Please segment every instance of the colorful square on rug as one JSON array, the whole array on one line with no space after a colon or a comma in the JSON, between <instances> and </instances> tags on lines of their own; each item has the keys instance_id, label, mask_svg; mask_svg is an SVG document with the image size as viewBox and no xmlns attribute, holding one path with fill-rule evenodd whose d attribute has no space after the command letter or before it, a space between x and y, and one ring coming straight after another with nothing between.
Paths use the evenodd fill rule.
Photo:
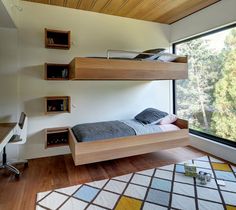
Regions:
<instances>
[{"instance_id":1,"label":"colorful square on rug","mask_svg":"<svg viewBox=\"0 0 236 210\"><path fill-rule=\"evenodd\" d=\"M87 183L80 185L43 192L37 194L36 210L52 209L63 210L138 210L140 209L147 210L160 210L175 209L192 210L197 209L232 210L236 210L236 167L212 157L205 156L200 158L179 163L129 174L104 180ZM184 163L188 163L196 165L198 173L202 174L205 176L190 177L185 175ZM204 175L208 174L212 175L210 180Z\"/></svg>"}]
</instances>

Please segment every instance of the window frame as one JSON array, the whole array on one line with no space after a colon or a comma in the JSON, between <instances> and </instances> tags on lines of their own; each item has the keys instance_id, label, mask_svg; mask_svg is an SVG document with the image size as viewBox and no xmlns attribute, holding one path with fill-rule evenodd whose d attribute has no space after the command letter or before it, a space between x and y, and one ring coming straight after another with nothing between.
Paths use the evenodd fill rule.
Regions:
<instances>
[{"instance_id":1,"label":"window frame","mask_svg":"<svg viewBox=\"0 0 236 210\"><path fill-rule=\"evenodd\" d=\"M225 145L230 146L234 148L236 148L236 142L223 138L205 133L203 132L192 129L188 129L190 133L200 137L202 137L215 142L221 143ZM235 23L223 27L212 30L208 32L202 33L202 34L190 37L191 38L184 39L180 41L172 43L172 50L175 55L176 51L176 46L179 44L183 43L196 39L200 38L219 32L236 27L236 23ZM173 113L176 114L176 84L175 80L173 80L172 85L172 89L173 107Z\"/></svg>"}]
</instances>

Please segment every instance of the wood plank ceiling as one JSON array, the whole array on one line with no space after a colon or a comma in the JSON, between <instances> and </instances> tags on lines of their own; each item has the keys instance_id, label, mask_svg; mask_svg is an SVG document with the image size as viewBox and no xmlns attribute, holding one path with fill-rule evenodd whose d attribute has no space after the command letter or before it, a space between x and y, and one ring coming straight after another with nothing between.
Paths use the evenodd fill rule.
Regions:
<instances>
[{"instance_id":1,"label":"wood plank ceiling","mask_svg":"<svg viewBox=\"0 0 236 210\"><path fill-rule=\"evenodd\" d=\"M217 2L221 0L24 0L39 3L54 5L78 9L90 11L112 15L126 17L143 20L156 22L168 24L171 24L183 18Z\"/></svg>"}]
</instances>

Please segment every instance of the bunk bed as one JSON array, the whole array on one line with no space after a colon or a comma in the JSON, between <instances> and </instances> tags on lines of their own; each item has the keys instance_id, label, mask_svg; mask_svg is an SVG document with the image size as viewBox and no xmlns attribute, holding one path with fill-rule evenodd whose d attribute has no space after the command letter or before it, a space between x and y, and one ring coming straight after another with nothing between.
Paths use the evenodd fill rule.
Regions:
<instances>
[{"instance_id":1,"label":"bunk bed","mask_svg":"<svg viewBox=\"0 0 236 210\"><path fill-rule=\"evenodd\" d=\"M131 58L133 59L121 58L110 58L109 53L113 52L117 52L117 50L107 50L107 57L102 58L96 57L76 57L69 63L70 74L69 76L71 80L145 80L165 80L186 79L188 76L187 57L178 57L171 62L164 62L159 60L139 59ZM149 53L139 53L146 55L154 56L157 54ZM120 52L132 53L136 53L138 52L122 51Z\"/></svg>"},{"instance_id":2,"label":"bunk bed","mask_svg":"<svg viewBox=\"0 0 236 210\"><path fill-rule=\"evenodd\" d=\"M189 145L189 139L188 122L181 119L177 119L173 124L181 129L178 130L156 133L134 136L129 136L114 138L107 139L96 141L86 141L82 142L77 138L71 128L69 130L69 144L72 155L75 165L80 165L97 162L131 156L143 154L177 147L181 147Z\"/></svg>"},{"instance_id":3,"label":"bunk bed","mask_svg":"<svg viewBox=\"0 0 236 210\"><path fill-rule=\"evenodd\" d=\"M156 59L161 57L159 53L150 53L150 51L146 51L131 59L123 58L111 58L109 53L118 51L111 50L113 51L107 51L107 57L103 58L93 57L77 57L72 60L69 65L69 79L74 80L145 80L149 81L156 80L165 80L188 79L188 70L187 57L182 57L176 56L173 60L166 62ZM73 130L69 127L69 144L75 165L80 165L97 162L114 159L131 156L143 154L176 147L180 147L189 145L189 137L188 122L178 118L173 124L177 126L179 130L157 133L153 133L141 135L123 136L101 139L98 141L80 141L79 137L74 134ZM154 59L141 59L144 57L154 57ZM130 53L138 53L128 51ZM127 51L122 51L123 52L127 53Z\"/></svg>"}]
</instances>

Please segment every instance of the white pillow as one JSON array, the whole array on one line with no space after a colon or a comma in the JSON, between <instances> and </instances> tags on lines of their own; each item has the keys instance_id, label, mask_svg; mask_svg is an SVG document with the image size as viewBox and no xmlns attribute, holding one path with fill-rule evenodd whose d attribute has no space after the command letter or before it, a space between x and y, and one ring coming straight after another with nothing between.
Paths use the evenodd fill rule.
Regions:
<instances>
[{"instance_id":1,"label":"white pillow","mask_svg":"<svg viewBox=\"0 0 236 210\"><path fill-rule=\"evenodd\" d=\"M173 124L166 124L164 125L159 125L159 127L163 132L174 131L179 130L181 129Z\"/></svg>"},{"instance_id":2,"label":"white pillow","mask_svg":"<svg viewBox=\"0 0 236 210\"><path fill-rule=\"evenodd\" d=\"M170 114L166 116L159 121L159 124L162 125L166 124L170 124L176 121L177 120L177 116L173 114Z\"/></svg>"},{"instance_id":3,"label":"white pillow","mask_svg":"<svg viewBox=\"0 0 236 210\"><path fill-rule=\"evenodd\" d=\"M171 62L177 59L179 57L177 55L169 53L162 53L157 59L157 60L165 62Z\"/></svg>"},{"instance_id":4,"label":"white pillow","mask_svg":"<svg viewBox=\"0 0 236 210\"><path fill-rule=\"evenodd\" d=\"M149 124L151 125L155 125L160 124L160 122L163 118L160 119L155 121Z\"/></svg>"}]
</instances>

